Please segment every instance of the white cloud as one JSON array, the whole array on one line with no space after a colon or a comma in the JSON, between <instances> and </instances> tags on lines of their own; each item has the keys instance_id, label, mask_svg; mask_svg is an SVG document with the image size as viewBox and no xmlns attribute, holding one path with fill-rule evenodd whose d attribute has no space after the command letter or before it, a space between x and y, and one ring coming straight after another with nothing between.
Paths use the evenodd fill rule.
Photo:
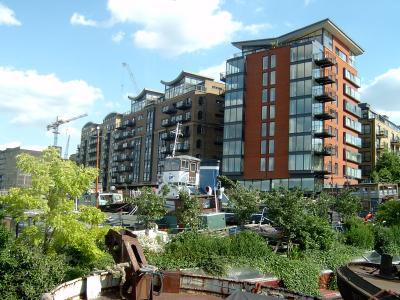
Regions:
<instances>
[{"instance_id":1,"label":"white cloud","mask_svg":"<svg viewBox=\"0 0 400 300\"><path fill-rule=\"evenodd\" d=\"M12 115L13 117L10 122L14 124L31 125L39 125L45 127L46 124L55 120L56 116L63 118L67 118L76 116L88 111L91 106L98 100L103 99L102 91L98 88L91 86L83 80L78 80L62 81L54 74L40 74L34 70L19 70L12 68L0 66L0 116L4 121L7 115Z\"/></svg>"},{"instance_id":2,"label":"white cloud","mask_svg":"<svg viewBox=\"0 0 400 300\"><path fill-rule=\"evenodd\" d=\"M125 36L125 32L121 31L118 32L112 36L112 41L116 43L120 43L124 38Z\"/></svg>"},{"instance_id":3,"label":"white cloud","mask_svg":"<svg viewBox=\"0 0 400 300\"><path fill-rule=\"evenodd\" d=\"M70 23L73 25L78 25L95 27L98 26L97 22L93 20L88 19L84 16L80 14L75 12L71 17L70 19Z\"/></svg>"},{"instance_id":4,"label":"white cloud","mask_svg":"<svg viewBox=\"0 0 400 300\"><path fill-rule=\"evenodd\" d=\"M263 24L253 24L244 26L243 29L244 31L250 33L248 34L256 35L260 33L260 31L267 29L271 29L273 25L266 23Z\"/></svg>"},{"instance_id":5,"label":"white cloud","mask_svg":"<svg viewBox=\"0 0 400 300\"><path fill-rule=\"evenodd\" d=\"M220 74L225 72L226 68L226 63L225 61L221 63L221 64L209 67L205 69L199 71L198 73L201 75L212 78L216 81L220 81Z\"/></svg>"},{"instance_id":6,"label":"white cloud","mask_svg":"<svg viewBox=\"0 0 400 300\"><path fill-rule=\"evenodd\" d=\"M111 23L133 23L140 26L132 35L136 46L151 49L156 49L161 50L168 54L177 55L185 53L189 53L204 49L208 49L222 43L231 41L234 33L245 30L251 30L255 31L258 27L254 24L247 27L239 21L235 21L231 13L225 10L221 9L222 0L205 0L201 1L193 0L108 0L108 8L111 14L112 19Z\"/></svg>"},{"instance_id":7,"label":"white cloud","mask_svg":"<svg viewBox=\"0 0 400 300\"><path fill-rule=\"evenodd\" d=\"M24 145L22 142L18 141L11 141L9 142L4 144L0 144L0 150L4 150L7 148L14 148L19 147L22 149L30 150L41 151L47 148L46 146L32 145Z\"/></svg>"},{"instance_id":8,"label":"white cloud","mask_svg":"<svg viewBox=\"0 0 400 300\"><path fill-rule=\"evenodd\" d=\"M391 69L384 73L376 77L369 83L364 86L360 89L361 97L362 101L369 103L372 107L374 109L380 113L388 115L391 120L396 123L400 123L400 103L398 100L398 95L400 95L400 66L399 68Z\"/></svg>"},{"instance_id":9,"label":"white cloud","mask_svg":"<svg viewBox=\"0 0 400 300\"><path fill-rule=\"evenodd\" d=\"M22 25L20 21L16 19L14 11L9 8L6 6L0 3L0 25L18 26Z\"/></svg>"}]
</instances>

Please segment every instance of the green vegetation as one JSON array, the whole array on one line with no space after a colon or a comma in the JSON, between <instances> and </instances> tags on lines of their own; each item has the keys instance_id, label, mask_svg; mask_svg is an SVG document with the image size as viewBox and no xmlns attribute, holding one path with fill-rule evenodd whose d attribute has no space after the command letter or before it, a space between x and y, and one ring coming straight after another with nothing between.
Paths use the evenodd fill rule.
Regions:
<instances>
[{"instance_id":1,"label":"green vegetation","mask_svg":"<svg viewBox=\"0 0 400 300\"><path fill-rule=\"evenodd\" d=\"M200 225L200 221L199 216L201 212L201 209L198 198L195 196L191 196L186 192L180 192L179 197L181 205L177 210L177 217L179 221L184 224L185 228L198 229Z\"/></svg>"},{"instance_id":2,"label":"green vegetation","mask_svg":"<svg viewBox=\"0 0 400 300\"><path fill-rule=\"evenodd\" d=\"M74 212L74 200L87 191L97 175L97 171L92 168L79 167L74 162L63 160L55 149L48 149L39 157L35 157L25 154L18 156L17 161L18 168L23 172L32 174L32 188L15 188L10 190L8 195L0 197L0 207L3 207L3 214L11 216L16 222L25 222L29 219L32 225L25 227L22 234L15 240L2 237L2 253L0 257L1 273L0 286L15 286L6 290L7 294L1 299L37 299L39 294L44 292L60 282L84 275L90 272L94 267L103 268L113 262L111 257L106 251L104 237L110 227L101 226L105 219L105 215L99 210L93 207L80 207L78 212Z\"/></svg>"},{"instance_id":3,"label":"green vegetation","mask_svg":"<svg viewBox=\"0 0 400 300\"><path fill-rule=\"evenodd\" d=\"M374 182L395 183L400 184L400 156L395 153L386 151L379 157L377 162L375 168L371 174L371 178Z\"/></svg>"},{"instance_id":4,"label":"green vegetation","mask_svg":"<svg viewBox=\"0 0 400 300\"><path fill-rule=\"evenodd\" d=\"M357 217L353 217L347 219L344 225L345 229L344 237L345 243L361 249L370 250L374 248L374 243L375 239L374 230L372 225L368 223L364 223L362 219Z\"/></svg>"},{"instance_id":5,"label":"green vegetation","mask_svg":"<svg viewBox=\"0 0 400 300\"><path fill-rule=\"evenodd\" d=\"M168 192L168 189L163 189L160 195L156 194L150 187L143 187L139 196L135 198L134 197L132 202L138 206L138 221L143 222L146 229L150 229L150 228L154 223L165 215L167 211L166 208L166 202L165 197Z\"/></svg>"}]
</instances>

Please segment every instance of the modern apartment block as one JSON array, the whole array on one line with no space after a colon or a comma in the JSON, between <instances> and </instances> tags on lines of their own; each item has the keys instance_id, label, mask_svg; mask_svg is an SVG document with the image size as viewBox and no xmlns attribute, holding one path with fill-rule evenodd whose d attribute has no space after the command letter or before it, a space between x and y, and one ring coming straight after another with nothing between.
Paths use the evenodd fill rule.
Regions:
<instances>
[{"instance_id":1,"label":"modern apartment block","mask_svg":"<svg viewBox=\"0 0 400 300\"><path fill-rule=\"evenodd\" d=\"M32 150L20 149L20 146L15 148L8 148L4 150L0 151L0 191L9 189L13 187L30 187L32 182L31 175L23 172L17 168L16 157L21 154L24 153L34 156L40 156L42 152Z\"/></svg>"},{"instance_id":2,"label":"modern apartment block","mask_svg":"<svg viewBox=\"0 0 400 300\"><path fill-rule=\"evenodd\" d=\"M363 50L347 35L329 19L318 22L275 38L245 41L232 43L242 52L227 60L226 73L222 76L226 83L223 155L223 174L259 189L267 191L280 186L292 188L297 187L310 191L319 191L325 187L340 187L350 184L356 184L361 178L360 162L361 134L361 112L358 106L360 96L357 90L361 85L354 62L356 56L362 54Z\"/></svg>"},{"instance_id":3,"label":"modern apartment block","mask_svg":"<svg viewBox=\"0 0 400 300\"><path fill-rule=\"evenodd\" d=\"M362 172L362 180L368 182L370 179L370 174L376 164L379 155L385 151L400 153L400 127L389 120L387 116L379 114L372 109L368 103L361 103L360 106L362 114L361 122L362 124L362 147L360 151L362 155L362 162L361 166Z\"/></svg>"},{"instance_id":4,"label":"modern apartment block","mask_svg":"<svg viewBox=\"0 0 400 300\"><path fill-rule=\"evenodd\" d=\"M97 127L99 127L100 143L99 154L101 158L101 183L104 190L110 190L111 186L124 190L130 190L145 185L152 186L157 185L165 157L172 154L175 137L174 131L177 123L181 123L176 148L176 155L188 155L208 159L222 159L223 124L224 104L224 84L216 82L210 78L187 72L182 72L172 81L161 81L165 88L165 93L145 89L135 97L129 97L131 104L131 110L123 114L110 113L104 120L102 124L87 123L83 128L79 153L80 163L92 166L96 166Z\"/></svg>"}]
</instances>

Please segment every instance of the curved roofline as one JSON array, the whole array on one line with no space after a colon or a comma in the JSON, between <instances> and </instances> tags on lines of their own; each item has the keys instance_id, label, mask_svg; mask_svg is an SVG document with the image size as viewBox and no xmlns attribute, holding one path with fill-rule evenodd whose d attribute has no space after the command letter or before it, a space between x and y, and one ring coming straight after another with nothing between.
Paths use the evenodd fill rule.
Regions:
<instances>
[{"instance_id":1,"label":"curved roofline","mask_svg":"<svg viewBox=\"0 0 400 300\"><path fill-rule=\"evenodd\" d=\"M166 81L162 80L160 82L164 85L170 86L178 82L186 76L188 75L195 78L209 80L214 81L214 79L212 78L197 74L189 72L182 70L180 74L174 79L170 81Z\"/></svg>"},{"instance_id":2,"label":"curved roofline","mask_svg":"<svg viewBox=\"0 0 400 300\"><path fill-rule=\"evenodd\" d=\"M91 125L100 125L95 123L94 123L90 121L86 123L82 128L85 128L90 126Z\"/></svg>"},{"instance_id":3,"label":"curved roofline","mask_svg":"<svg viewBox=\"0 0 400 300\"><path fill-rule=\"evenodd\" d=\"M147 88L143 89L137 96L128 96L128 99L132 101L135 101L141 98L146 94L149 93L158 94L159 96L163 96L164 94L164 93L157 91L149 89L145 89Z\"/></svg>"},{"instance_id":4,"label":"curved roofline","mask_svg":"<svg viewBox=\"0 0 400 300\"><path fill-rule=\"evenodd\" d=\"M355 55L359 55L364 53L364 50L342 30L333 22L328 18L322 20L290 32L277 37L271 38L254 40L234 42L231 44L241 50L246 47L257 47L269 45L271 46L276 45L277 42L282 43L297 39L319 29L325 28L329 30L333 35L344 43Z\"/></svg>"},{"instance_id":5,"label":"curved roofline","mask_svg":"<svg viewBox=\"0 0 400 300\"><path fill-rule=\"evenodd\" d=\"M103 121L109 117L115 116L116 115L120 115L120 114L116 112L112 112L108 114L104 117Z\"/></svg>"}]
</instances>

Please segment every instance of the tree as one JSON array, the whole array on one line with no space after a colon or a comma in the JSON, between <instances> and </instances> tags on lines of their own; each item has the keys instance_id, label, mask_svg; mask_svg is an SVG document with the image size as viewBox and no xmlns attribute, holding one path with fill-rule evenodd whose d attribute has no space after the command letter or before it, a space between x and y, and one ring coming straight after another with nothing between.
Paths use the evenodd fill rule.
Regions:
<instances>
[{"instance_id":1,"label":"tree","mask_svg":"<svg viewBox=\"0 0 400 300\"><path fill-rule=\"evenodd\" d=\"M398 183L400 183L400 156L395 153L386 151L379 157L375 167L371 175L371 179L375 182Z\"/></svg>"},{"instance_id":2,"label":"tree","mask_svg":"<svg viewBox=\"0 0 400 300\"><path fill-rule=\"evenodd\" d=\"M357 215L361 208L361 199L357 196L352 194L354 190L348 189L342 189L338 194L336 197L333 208L336 211L346 220L346 219Z\"/></svg>"},{"instance_id":3,"label":"tree","mask_svg":"<svg viewBox=\"0 0 400 300\"><path fill-rule=\"evenodd\" d=\"M199 217L201 210L197 196L192 196L185 192L181 191L179 194L180 206L177 211L177 216L180 222L181 222L186 226L192 229L196 229L199 227L200 223Z\"/></svg>"},{"instance_id":4,"label":"tree","mask_svg":"<svg viewBox=\"0 0 400 300\"><path fill-rule=\"evenodd\" d=\"M165 215L167 211L166 206L166 202L165 197L168 191L164 189L161 194L157 194L149 187L143 187L139 196L133 199L134 204L138 205L138 221L143 222L147 232L150 227L152 223L161 218Z\"/></svg>"},{"instance_id":5,"label":"tree","mask_svg":"<svg viewBox=\"0 0 400 300\"><path fill-rule=\"evenodd\" d=\"M396 200L392 200L380 205L377 212L377 224L375 227L375 250L382 255L381 256L380 275L392 278L392 260L394 255L400 255L400 223L399 219L400 215L400 201Z\"/></svg>"},{"instance_id":6,"label":"tree","mask_svg":"<svg viewBox=\"0 0 400 300\"><path fill-rule=\"evenodd\" d=\"M298 243L303 250L309 248L320 249L326 249L330 247L334 239L333 232L327 220L318 216L319 210L316 206L316 201L306 197L301 190L289 190L281 188L265 194L263 201L267 208L268 216L273 220L274 224L282 230L284 235L287 239L289 244L289 251L293 242Z\"/></svg>"},{"instance_id":7,"label":"tree","mask_svg":"<svg viewBox=\"0 0 400 300\"><path fill-rule=\"evenodd\" d=\"M250 219L251 215L259 210L260 201L260 195L258 191L253 189L248 189L244 187L238 183L234 183L232 187L226 191L229 199L229 206L235 214L240 224L240 225L244 225L246 221Z\"/></svg>"},{"instance_id":8,"label":"tree","mask_svg":"<svg viewBox=\"0 0 400 300\"><path fill-rule=\"evenodd\" d=\"M36 157L26 154L18 155L17 160L17 165L20 170L32 175L32 188L15 188L10 190L8 195L0 197L0 202L4 207L5 212L11 216L18 222L32 218L33 224L25 229L21 238L31 245L41 247L43 254L56 252L66 254L68 259L76 258L78 253L83 263L90 262L105 256L107 254L103 251L104 237L109 228L97 226L105 221L105 216L99 209L80 207L80 213L74 212L74 199L80 196L87 191L97 175L97 169L77 166L74 162L63 160L55 149L46 149L40 157Z\"/></svg>"}]
</instances>

